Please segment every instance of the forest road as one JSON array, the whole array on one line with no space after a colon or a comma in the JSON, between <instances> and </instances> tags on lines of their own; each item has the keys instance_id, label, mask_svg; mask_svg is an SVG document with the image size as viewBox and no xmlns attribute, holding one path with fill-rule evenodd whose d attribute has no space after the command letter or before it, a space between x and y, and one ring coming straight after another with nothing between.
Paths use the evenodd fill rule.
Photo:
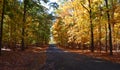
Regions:
<instances>
[{"instance_id":1,"label":"forest road","mask_svg":"<svg viewBox=\"0 0 120 70\"><path fill-rule=\"evenodd\" d=\"M92 58L81 54L72 53L70 52L64 51L58 48L54 45L50 45L46 52L47 57L46 62L43 66L43 67L40 68L40 70L120 70L120 64L109 62L111 61L107 61L99 59Z\"/></svg>"}]
</instances>

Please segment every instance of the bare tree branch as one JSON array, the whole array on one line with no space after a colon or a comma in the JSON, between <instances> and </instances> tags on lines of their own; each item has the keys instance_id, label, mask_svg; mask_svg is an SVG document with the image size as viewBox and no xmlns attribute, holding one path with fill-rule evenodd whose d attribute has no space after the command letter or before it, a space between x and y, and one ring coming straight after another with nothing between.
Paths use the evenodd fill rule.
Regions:
<instances>
[{"instance_id":1,"label":"bare tree branch","mask_svg":"<svg viewBox=\"0 0 120 70\"><path fill-rule=\"evenodd\" d=\"M81 3L81 4L88 12L89 13L90 13L89 9L86 7Z\"/></svg>"}]
</instances>

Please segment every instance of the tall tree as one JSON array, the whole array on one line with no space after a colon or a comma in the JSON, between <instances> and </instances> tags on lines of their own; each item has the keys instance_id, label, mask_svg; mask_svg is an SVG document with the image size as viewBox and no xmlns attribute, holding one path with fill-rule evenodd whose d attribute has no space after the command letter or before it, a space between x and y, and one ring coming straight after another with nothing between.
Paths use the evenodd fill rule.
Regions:
<instances>
[{"instance_id":1,"label":"tall tree","mask_svg":"<svg viewBox=\"0 0 120 70\"><path fill-rule=\"evenodd\" d=\"M26 17L26 12L27 4L27 0L24 0L24 11L23 18L22 31L22 35L21 48L22 52L25 48L25 29Z\"/></svg>"},{"instance_id":2,"label":"tall tree","mask_svg":"<svg viewBox=\"0 0 120 70\"><path fill-rule=\"evenodd\" d=\"M1 54L2 43L2 39L3 29L3 23L5 11L5 0L3 0L3 4L2 11L1 21L0 28L0 56Z\"/></svg>"},{"instance_id":3,"label":"tall tree","mask_svg":"<svg viewBox=\"0 0 120 70\"><path fill-rule=\"evenodd\" d=\"M108 0L105 0L106 6L107 10L108 8L107 13L108 24L109 34L109 41L110 51L110 55L113 55L112 48L113 50L112 43L112 32L111 27L110 18L109 9Z\"/></svg>"},{"instance_id":4,"label":"tall tree","mask_svg":"<svg viewBox=\"0 0 120 70\"><path fill-rule=\"evenodd\" d=\"M90 27L91 31L90 29L91 33L91 52L94 52L94 38L93 29L92 16L92 11L91 4L91 0L88 0L89 4L89 9L90 9L89 13L90 23Z\"/></svg>"},{"instance_id":5,"label":"tall tree","mask_svg":"<svg viewBox=\"0 0 120 70\"><path fill-rule=\"evenodd\" d=\"M94 37L93 26L92 15L92 11L91 0L88 0L88 5L89 9L86 7L81 3L82 6L87 10L89 14L90 26L90 39L91 37L90 44L90 48L91 52L94 52Z\"/></svg>"}]
</instances>

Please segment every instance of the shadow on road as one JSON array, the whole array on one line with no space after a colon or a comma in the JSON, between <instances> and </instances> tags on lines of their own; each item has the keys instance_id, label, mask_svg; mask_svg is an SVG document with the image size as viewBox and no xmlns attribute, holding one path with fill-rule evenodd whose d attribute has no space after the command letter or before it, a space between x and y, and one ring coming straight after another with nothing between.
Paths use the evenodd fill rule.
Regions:
<instances>
[{"instance_id":1,"label":"shadow on road","mask_svg":"<svg viewBox=\"0 0 120 70\"><path fill-rule=\"evenodd\" d=\"M120 70L120 64L114 63L107 61L99 59L95 59L81 54L72 53L65 51L62 50L58 48L53 44L51 44L47 50L46 53L47 56L46 63L40 70Z\"/></svg>"}]
</instances>

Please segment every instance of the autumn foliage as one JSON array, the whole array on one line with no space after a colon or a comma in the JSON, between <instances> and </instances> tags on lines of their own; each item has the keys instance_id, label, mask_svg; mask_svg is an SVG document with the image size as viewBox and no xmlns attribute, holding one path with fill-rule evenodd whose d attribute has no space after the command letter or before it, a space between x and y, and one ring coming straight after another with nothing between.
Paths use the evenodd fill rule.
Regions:
<instances>
[{"instance_id":1,"label":"autumn foliage","mask_svg":"<svg viewBox=\"0 0 120 70\"><path fill-rule=\"evenodd\" d=\"M81 49L86 50L90 49L91 51L91 39L93 38L94 45L92 46L96 46L92 49L95 50L100 51L104 51L109 52L109 50L110 48L115 51L118 52L120 47L120 20L119 22L120 18L120 4L119 0L112 0L110 1L108 0L108 5L106 5L106 1L102 0L69 0L61 4L60 5L59 9L56 11L57 15L57 18L52 28L52 32L54 37L54 39L57 43L57 44L62 46L65 48ZM91 27L93 32L93 37L91 37ZM108 17L107 14L109 14L109 18ZM110 27L111 29L111 33L110 32ZM112 47L111 45L110 43L112 43ZM111 54L113 52L112 50ZM109 20L107 19L111 19ZM110 37L110 33L111 35Z\"/></svg>"}]
</instances>

